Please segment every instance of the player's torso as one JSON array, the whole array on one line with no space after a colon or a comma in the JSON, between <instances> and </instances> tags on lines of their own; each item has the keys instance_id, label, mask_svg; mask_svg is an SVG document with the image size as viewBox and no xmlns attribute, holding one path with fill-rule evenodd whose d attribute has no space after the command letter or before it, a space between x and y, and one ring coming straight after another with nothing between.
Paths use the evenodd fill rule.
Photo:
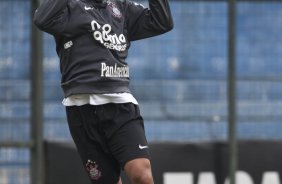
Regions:
<instances>
[{"instance_id":1,"label":"player's torso","mask_svg":"<svg viewBox=\"0 0 282 184\"><path fill-rule=\"evenodd\" d=\"M57 41L58 51L60 57L60 61L62 77L62 82L63 86L69 86L74 84L94 83L104 81L112 81L123 82L127 85L129 76L128 67L125 60L127 56L129 45L126 26L125 11L122 2L116 1L115 0L107 1L106 7L100 7L90 2L93 0L70 0L68 5L69 19L64 30L64 35L59 37ZM68 35L68 31L73 34Z\"/></svg>"},{"instance_id":2,"label":"player's torso","mask_svg":"<svg viewBox=\"0 0 282 184\"><path fill-rule=\"evenodd\" d=\"M69 18L68 22L64 30L65 33L76 33L75 37L83 36L89 36L96 41L96 44L100 44L106 48L112 50L116 51L121 52L126 50L128 45L127 36L127 32L125 18L125 10L124 3L120 1L113 0L109 0L104 3L100 5L94 2L94 0L71 0L68 5L69 7L68 11L70 11Z\"/></svg>"}]
</instances>

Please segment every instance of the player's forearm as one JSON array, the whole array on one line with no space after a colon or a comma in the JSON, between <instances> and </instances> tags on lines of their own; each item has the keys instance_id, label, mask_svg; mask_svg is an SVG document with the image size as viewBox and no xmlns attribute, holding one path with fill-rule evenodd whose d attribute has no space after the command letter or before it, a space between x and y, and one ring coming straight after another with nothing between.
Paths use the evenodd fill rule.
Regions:
<instances>
[{"instance_id":1,"label":"player's forearm","mask_svg":"<svg viewBox=\"0 0 282 184\"><path fill-rule=\"evenodd\" d=\"M153 24L161 30L161 31L166 32L172 29L173 27L173 21L168 0L149 0L150 13L151 17L151 23Z\"/></svg>"},{"instance_id":2,"label":"player's forearm","mask_svg":"<svg viewBox=\"0 0 282 184\"><path fill-rule=\"evenodd\" d=\"M68 1L69 0L44 0L40 5L36 11L34 15L34 21L35 25L44 31L48 31L49 28L57 24L59 20L57 20L61 13L62 14L64 10L65 9L66 9Z\"/></svg>"},{"instance_id":3,"label":"player's forearm","mask_svg":"<svg viewBox=\"0 0 282 184\"><path fill-rule=\"evenodd\" d=\"M137 8L133 9L133 8L129 9L129 15L134 15L129 18L129 27L130 31L129 33L129 37L131 41L142 39L158 35L167 32L173 28L173 22L168 0L149 0L149 3L150 9L145 8L140 14L140 7L139 10L139 14L135 13L136 9ZM130 6L133 7L135 6Z\"/></svg>"}]
</instances>

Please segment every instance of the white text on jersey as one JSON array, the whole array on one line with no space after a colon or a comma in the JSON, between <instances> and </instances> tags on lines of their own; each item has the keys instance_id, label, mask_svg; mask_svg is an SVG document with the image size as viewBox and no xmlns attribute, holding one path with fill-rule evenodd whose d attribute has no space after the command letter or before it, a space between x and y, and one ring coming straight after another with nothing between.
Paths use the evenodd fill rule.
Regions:
<instances>
[{"instance_id":1,"label":"white text on jersey","mask_svg":"<svg viewBox=\"0 0 282 184\"><path fill-rule=\"evenodd\" d=\"M94 39L98 41L106 47L106 48L119 51L125 51L127 46L125 36L122 34L119 35L115 34L110 34L110 33L112 29L111 25L107 24L105 24L102 26L94 20L91 23L92 30L94 31L93 34Z\"/></svg>"}]
</instances>

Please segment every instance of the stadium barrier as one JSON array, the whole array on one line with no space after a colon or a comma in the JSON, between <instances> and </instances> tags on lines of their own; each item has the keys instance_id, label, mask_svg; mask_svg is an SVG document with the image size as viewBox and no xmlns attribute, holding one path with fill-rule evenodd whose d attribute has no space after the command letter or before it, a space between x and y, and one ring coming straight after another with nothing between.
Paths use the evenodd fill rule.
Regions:
<instances>
[{"instance_id":1,"label":"stadium barrier","mask_svg":"<svg viewBox=\"0 0 282 184\"><path fill-rule=\"evenodd\" d=\"M156 184L229 184L227 176L228 172L228 145L224 142L190 143L181 143L169 142L167 143L154 143L150 144L150 148L152 160L153 173ZM281 184L282 168L282 161L280 156L282 155L282 141L240 141L238 144L238 170L236 174L237 184ZM45 142L46 161L46 184L60 184L64 183L73 184L81 183L86 184L90 184L86 175L84 172L83 167L73 143ZM122 184L129 184L126 177Z\"/></svg>"}]
</instances>

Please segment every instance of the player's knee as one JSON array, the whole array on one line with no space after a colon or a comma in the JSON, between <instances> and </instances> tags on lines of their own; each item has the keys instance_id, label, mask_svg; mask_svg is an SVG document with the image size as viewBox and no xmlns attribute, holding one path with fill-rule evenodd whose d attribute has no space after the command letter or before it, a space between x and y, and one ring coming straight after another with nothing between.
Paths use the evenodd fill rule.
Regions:
<instances>
[{"instance_id":1,"label":"player's knee","mask_svg":"<svg viewBox=\"0 0 282 184\"><path fill-rule=\"evenodd\" d=\"M121 178L120 178L117 184L122 184Z\"/></svg>"},{"instance_id":2,"label":"player's knee","mask_svg":"<svg viewBox=\"0 0 282 184\"><path fill-rule=\"evenodd\" d=\"M150 170L144 170L144 171L137 173L131 176L132 183L137 184L153 184L153 178Z\"/></svg>"},{"instance_id":3,"label":"player's knee","mask_svg":"<svg viewBox=\"0 0 282 184\"><path fill-rule=\"evenodd\" d=\"M125 170L130 179L133 184L153 184L153 179L151 169L150 161L147 159L138 159L130 162L125 166Z\"/></svg>"}]
</instances>

